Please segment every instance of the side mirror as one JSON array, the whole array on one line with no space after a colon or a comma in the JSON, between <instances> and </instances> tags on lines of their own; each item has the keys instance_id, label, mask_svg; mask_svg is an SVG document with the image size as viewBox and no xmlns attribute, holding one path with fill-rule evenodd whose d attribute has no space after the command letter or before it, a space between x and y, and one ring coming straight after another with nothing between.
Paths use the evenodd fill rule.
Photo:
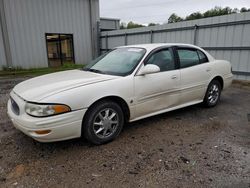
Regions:
<instances>
[{"instance_id":1,"label":"side mirror","mask_svg":"<svg viewBox=\"0 0 250 188\"><path fill-rule=\"evenodd\" d=\"M156 73L160 72L160 68L156 65L152 64L147 64L147 65L141 68L137 75L142 76L140 75L144 75Z\"/></svg>"}]
</instances>

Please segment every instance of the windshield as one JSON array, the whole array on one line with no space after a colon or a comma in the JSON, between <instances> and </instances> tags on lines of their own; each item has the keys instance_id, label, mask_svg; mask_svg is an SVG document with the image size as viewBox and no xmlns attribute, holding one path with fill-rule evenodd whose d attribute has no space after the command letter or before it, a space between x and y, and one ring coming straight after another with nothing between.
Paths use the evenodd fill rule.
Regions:
<instances>
[{"instance_id":1,"label":"windshield","mask_svg":"<svg viewBox=\"0 0 250 188\"><path fill-rule=\"evenodd\" d=\"M108 74L120 76L125 76L131 74L134 70L143 57L146 52L146 50L141 48L133 48L127 47L129 48L119 48L112 51L101 56L85 67L84 70L87 71L96 72L94 73Z\"/></svg>"}]
</instances>

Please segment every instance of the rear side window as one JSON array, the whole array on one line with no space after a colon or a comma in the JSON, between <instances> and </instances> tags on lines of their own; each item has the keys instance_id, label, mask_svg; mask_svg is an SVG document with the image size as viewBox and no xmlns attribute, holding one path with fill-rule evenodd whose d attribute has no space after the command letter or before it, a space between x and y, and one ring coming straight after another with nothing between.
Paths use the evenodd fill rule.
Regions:
<instances>
[{"instance_id":1,"label":"rear side window","mask_svg":"<svg viewBox=\"0 0 250 188\"><path fill-rule=\"evenodd\" d=\"M200 59L198 54L196 50L188 49L179 49L177 50L180 62L180 68L185 68L197 65L200 63Z\"/></svg>"},{"instance_id":2,"label":"rear side window","mask_svg":"<svg viewBox=\"0 0 250 188\"><path fill-rule=\"evenodd\" d=\"M204 63L208 62L208 58L207 57L202 51L198 50L197 51L199 56L200 62L200 63Z\"/></svg>"}]
</instances>

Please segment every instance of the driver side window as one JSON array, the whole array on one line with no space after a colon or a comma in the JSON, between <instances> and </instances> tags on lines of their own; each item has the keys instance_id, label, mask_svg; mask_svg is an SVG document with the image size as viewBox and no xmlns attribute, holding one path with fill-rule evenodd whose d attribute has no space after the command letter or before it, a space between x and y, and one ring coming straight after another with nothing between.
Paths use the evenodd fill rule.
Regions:
<instances>
[{"instance_id":1,"label":"driver side window","mask_svg":"<svg viewBox=\"0 0 250 188\"><path fill-rule=\"evenodd\" d=\"M175 69L175 63L172 52L168 49L164 49L164 50L159 51L155 53L150 57L146 63L147 64L152 64L157 65L160 69L161 72L173 70Z\"/></svg>"}]
</instances>

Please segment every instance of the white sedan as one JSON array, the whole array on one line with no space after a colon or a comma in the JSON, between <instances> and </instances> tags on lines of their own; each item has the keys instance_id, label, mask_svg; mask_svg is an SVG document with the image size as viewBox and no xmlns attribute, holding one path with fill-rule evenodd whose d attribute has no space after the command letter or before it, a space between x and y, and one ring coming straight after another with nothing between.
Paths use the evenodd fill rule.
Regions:
<instances>
[{"instance_id":1,"label":"white sedan","mask_svg":"<svg viewBox=\"0 0 250 188\"><path fill-rule=\"evenodd\" d=\"M10 94L10 99L8 102L8 114L16 128L22 131L22 132L40 142L51 142L65 140L83 136L90 142L96 144L102 144L110 141L116 138L120 133L123 127L126 122L131 122L173 110L203 102L205 106L212 107L216 105L220 99L221 91L229 87L232 82L233 77L230 62L222 60L216 60L208 53L202 49L196 46L185 44L166 44L149 44L119 47L105 54L98 58L81 70L75 70L60 72L42 76L25 81L14 87Z\"/></svg>"}]
</instances>

